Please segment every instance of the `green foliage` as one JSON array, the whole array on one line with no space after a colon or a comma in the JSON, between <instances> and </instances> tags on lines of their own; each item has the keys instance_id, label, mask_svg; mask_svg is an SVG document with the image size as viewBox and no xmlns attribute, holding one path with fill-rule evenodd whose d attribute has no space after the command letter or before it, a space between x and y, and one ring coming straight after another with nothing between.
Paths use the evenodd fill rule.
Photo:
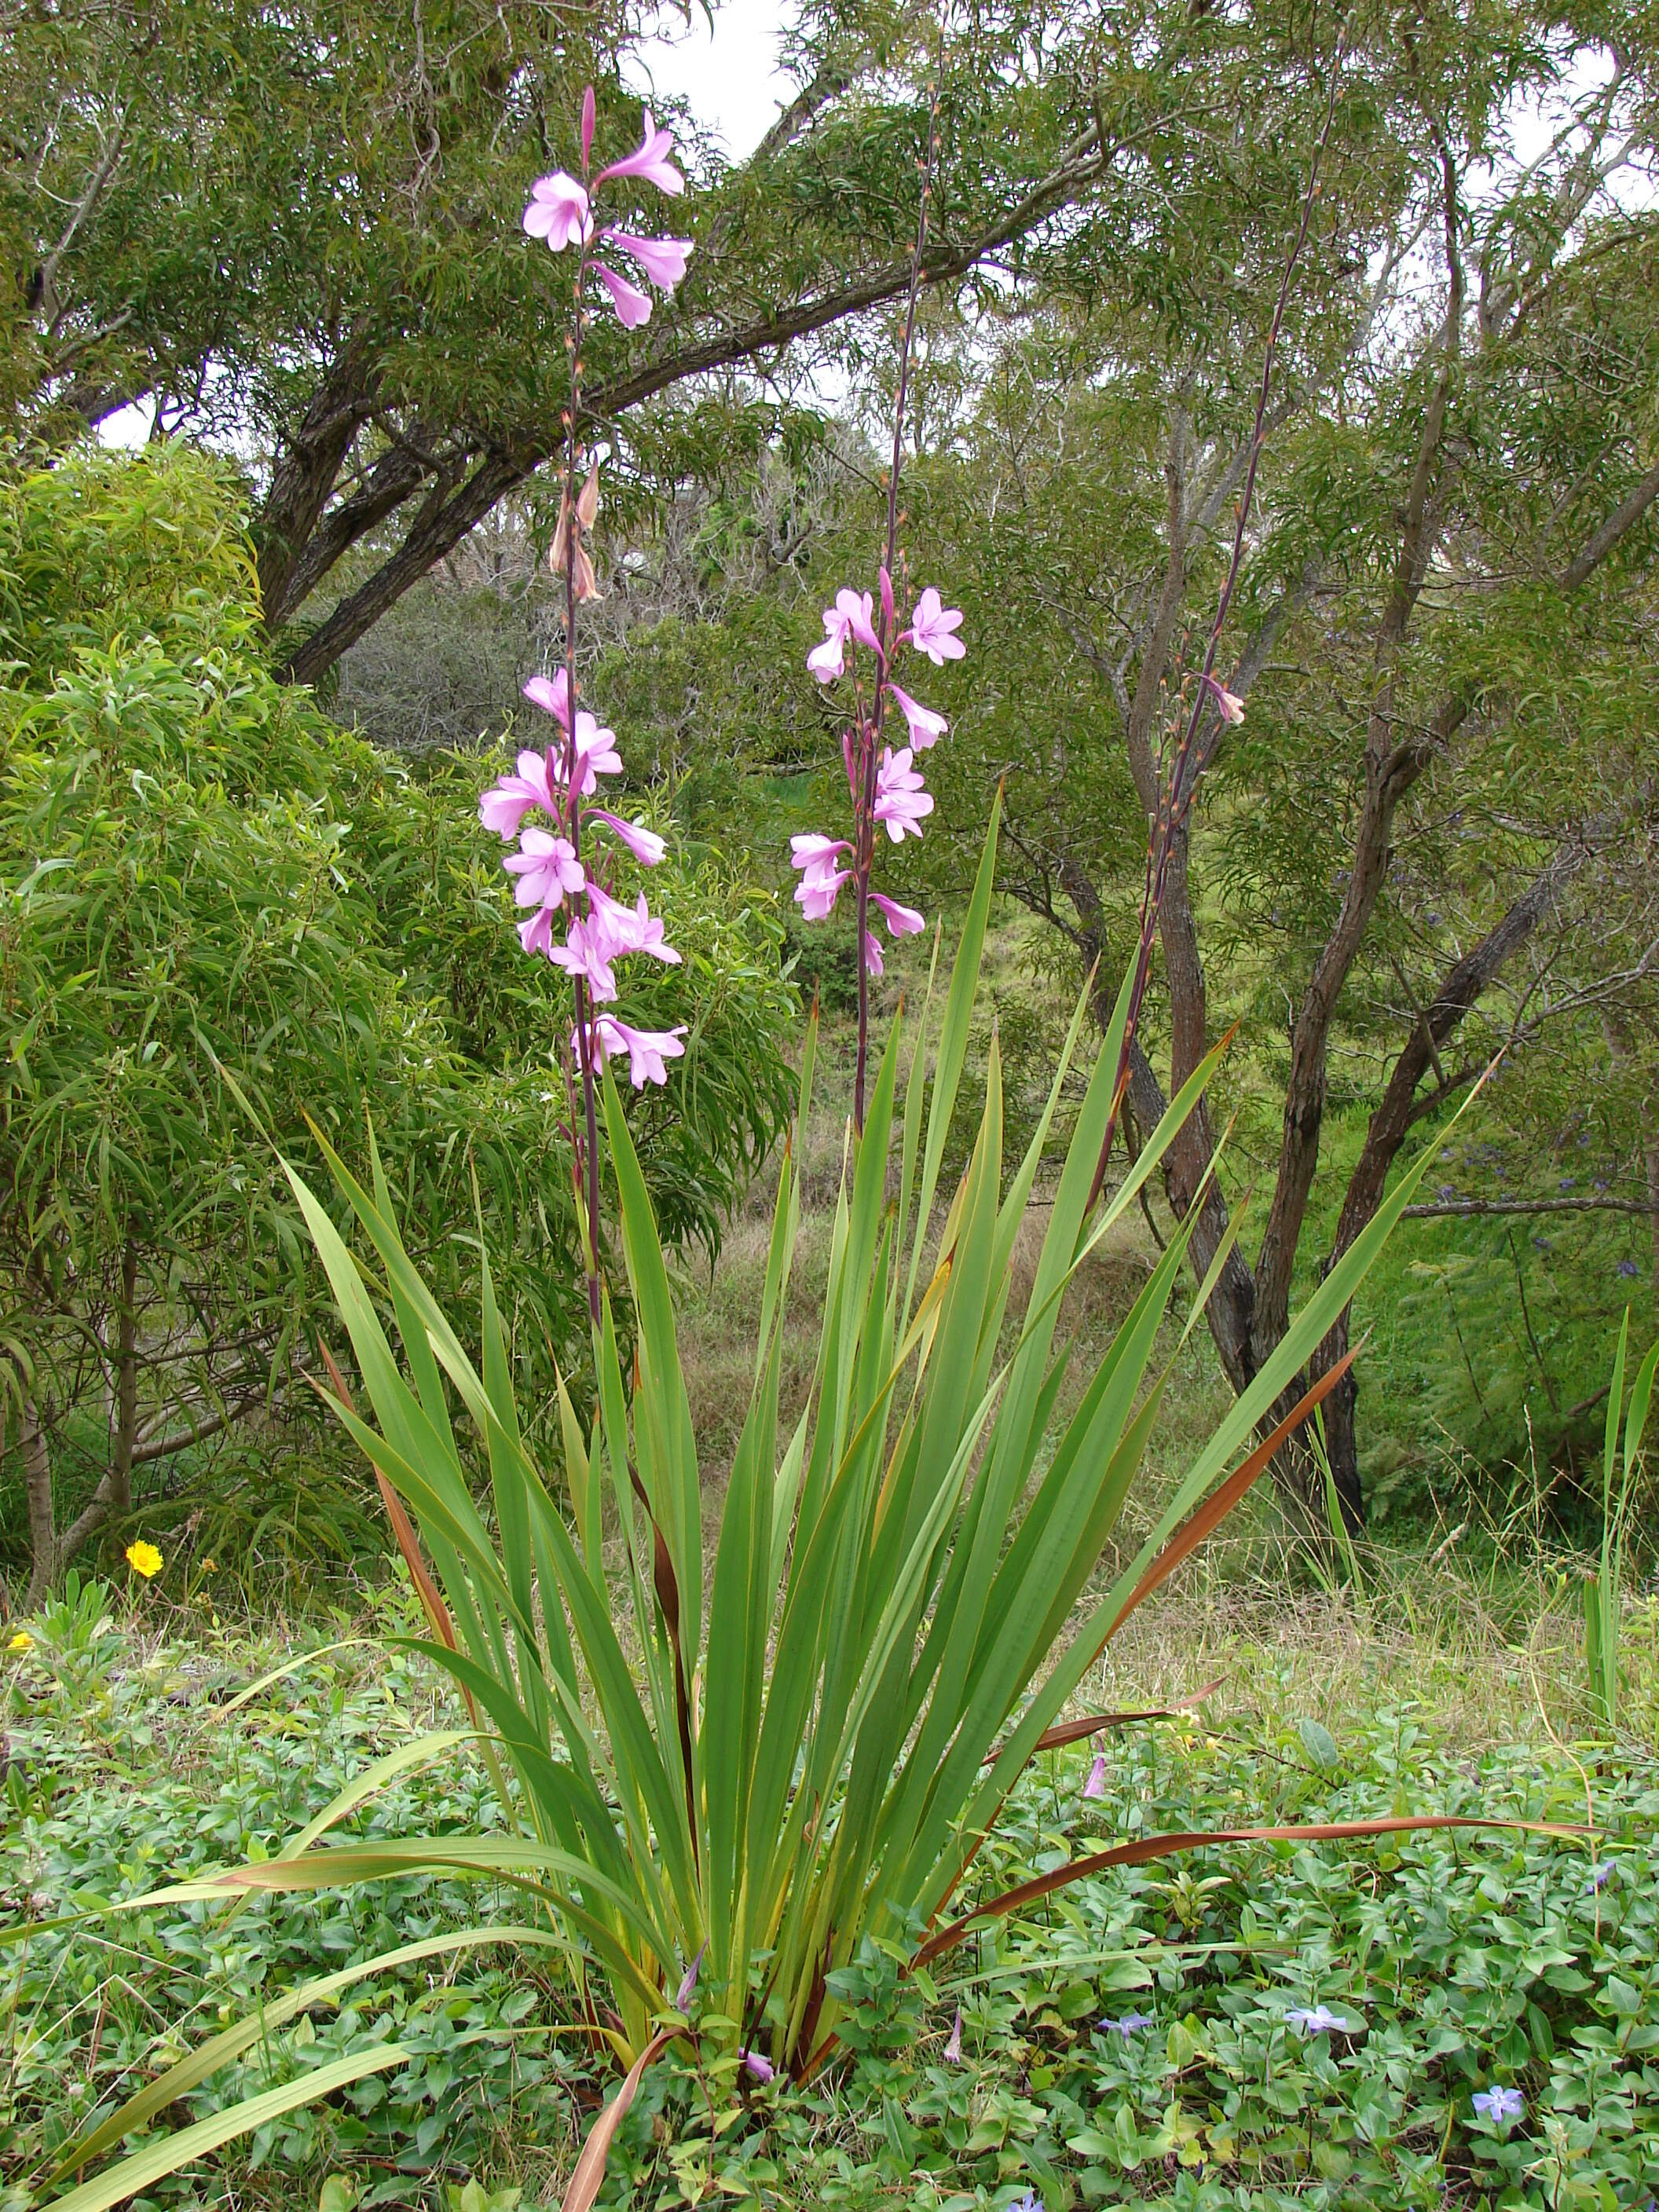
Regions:
<instances>
[{"instance_id":1,"label":"green foliage","mask_svg":"<svg viewBox=\"0 0 1659 2212\"><path fill-rule=\"evenodd\" d=\"M883 1954L923 1965L967 1930L955 1923L914 1949L970 1871L1022 1770L1109 1638L1267 1462L1261 1445L1218 1498L1202 1503L1369 1267L1413 1186L1410 1176L1298 1316L1282 1347L1198 1454L1132 1560L1071 1619L1132 1488L1170 1370L1144 1389L1186 1246L1176 1237L1064 1422L1054 1418L1070 1348L1054 1349L1060 1299L1079 1266L1133 1201L1212 1072L1203 1065L1096 1220L1092 1189L1127 1018L1127 985L1078 1114L1017 1343L997 1364L1015 1243L1084 1009L1079 1006L1044 1119L1005 1188L996 1045L972 1160L935 1233L934 1197L969 1037L995 865L994 823L952 975L927 1099L925 1015L898 1109L899 1025L895 1024L839 1200L812 1400L787 1443L779 1431L780 1328L800 1215L794 1148L784 1152L748 1412L724 1498L706 1609L702 1490L667 1277L646 1184L614 1086L604 1096L638 1343L629 1408L608 1290L594 1334L598 1413L589 1431L560 1390L569 1521L551 1498L524 1439L491 1274L483 1273L481 1364L475 1367L404 1245L379 1156L366 1188L330 1149L329 1166L380 1263L368 1273L296 1171L291 1177L349 1335L369 1407L336 1406L341 1421L410 1506L438 1577L422 1599L434 1637L423 1646L478 1716L501 1826L397 1844L325 1840L380 1782L455 1745L453 1733L409 1744L339 1796L280 1853L153 1893L143 1909L247 1893L347 1887L441 1869L504 1879L539 1900L580 2004L638 2072L675 2035L691 2035L718 2103L757 2051L798 2080L817 2072L870 1995L859 1977ZM307 2098L305 2083L230 2111L125 2162L69 2200L89 2212ZM88 2164L262 2032L256 2017L226 2031L79 2142L67 2164ZM450 1418L453 1389L489 1460L495 1531L475 1504ZM324 2069L313 2092L401 2062L398 2046ZM389 1308L408 1370L401 1371L380 1316ZM623 1539L619 1564L606 1546L611 1514Z\"/></svg>"},{"instance_id":2,"label":"green foliage","mask_svg":"<svg viewBox=\"0 0 1659 2212\"><path fill-rule=\"evenodd\" d=\"M1626 1407L1623 1385L1629 1325L1628 1310L1620 1333L1609 1386L1605 1428L1602 1494L1602 1530L1598 1571L1585 1589L1586 1657L1593 1710L1610 1731L1619 1718L1620 1638L1625 1597L1625 1562L1634 1481L1659 1361L1659 1342L1651 1349L1637 1372ZM1621 1422L1623 1469L1616 1496L1613 1480L1620 1455Z\"/></svg>"},{"instance_id":3,"label":"green foliage","mask_svg":"<svg viewBox=\"0 0 1659 2212\"><path fill-rule=\"evenodd\" d=\"M116 1389L129 1340L141 1400L111 1518L127 1511L134 1466L205 1480L192 1431L234 1407L286 1454L306 1440L270 1424L303 1411L293 1391L316 1285L274 1147L307 1156L307 1116L352 1156L369 1106L421 1261L449 1296L476 1285L480 1235L491 1251L527 1396L549 1401L554 1363L582 1332L562 1097L549 1050L568 1012L562 978L509 954L510 888L475 810L490 763L444 755L421 777L330 726L304 695L276 684L260 655L250 557L224 473L176 447L135 461L88 455L0 488L0 646L16 677L0 704L0 983L11 1045L0 1076L0 1320L14 1383L36 1403L77 1508L123 1449L77 1410ZM669 1090L635 1105L634 1126L669 1241L717 1248L723 1215L781 1126L788 1095L781 1036L792 1006L766 902L711 862L665 871L684 968L637 992L640 1018L691 1029ZM293 1530L295 1553L352 1532L348 1499L300 1517L277 1513L253 1466L243 1527Z\"/></svg>"},{"instance_id":4,"label":"green foliage","mask_svg":"<svg viewBox=\"0 0 1659 2212\"><path fill-rule=\"evenodd\" d=\"M1157 1867L1115 1869L992 1926L924 1990L874 1945L845 1971L847 2062L807 2087L762 2092L715 2130L690 2063L666 2056L623 2127L605 2203L669 2212L695 2178L785 2211L996 2206L1030 2186L1055 2206L1155 2202L1182 2212L1287 2212L1322 2198L1328 2212L1387 2205L1432 2212L1447 2182L1528 2212L1630 2203L1659 2156L1652 2014L1659 1949L1659 1798L1649 1759L1593 1773L1594 1850L1533 1836L1386 1839L1360 1855L1288 1844L1194 1859L1187 1893ZM234 1914L42 1925L77 1897L117 1897L232 1853L270 1852L430 1713L434 1682L423 1662L395 1648L324 1650L234 1713L211 1703L228 1664L263 1666L266 1647L181 1627L161 1651L120 1636L110 1706L57 1705L35 1663L0 1657L4 1728L35 1789L0 1835L0 1878L35 1920L0 1968L0 2189L25 2190L124 2081L166 2071L191 2011L209 2027L264 2004L268 2033L185 2094L192 2123L334 2060L393 2044L413 2055L147 2192L170 2212L235 2200L262 2212L319 2202L447 2212L446 2191L525 2189L524 2203L557 2203L581 2103L603 2093L605 2057L556 2031L574 2002L552 1954L465 1944L477 1887L436 1871L358 1891L256 1898ZM1109 1738L1109 1796L1082 1799L1087 1750L1046 1756L1015 1785L978 1878L993 1894L1059 1856L1140 1832L1212 1827L1235 1819L1241 1796L1274 1822L1476 1807L1522 1817L1584 1818L1584 1784L1546 1738L1494 1749L1513 1715L1493 1709L1471 1729L1412 1687L1334 1718L1337 1763L1322 1771L1303 1752L1300 1698L1320 1695L1321 1647L1295 1653L1276 1632L1268 1654L1227 1647L1231 1686L1198 1721L1154 1723ZM471 1829L492 1818L493 1786L476 1752L391 1777L342 1824L359 1838ZM288 2001L318 1977L420 1940L453 1942L295 2012ZM1470 2096L1496 2080L1522 2089L1528 2110L1505 2134L1478 2121ZM1285 2009L1324 2002L1364 2032L1305 2039L1285 2024ZM1197 2144L1206 2163L1167 2171L1159 2144L1176 2103L1170 2140ZM1097 2025L1134 2010L1152 2025L1126 2038ZM941 2056L959 2005L964 2063ZM416 1621L406 1591L380 1625Z\"/></svg>"}]
</instances>

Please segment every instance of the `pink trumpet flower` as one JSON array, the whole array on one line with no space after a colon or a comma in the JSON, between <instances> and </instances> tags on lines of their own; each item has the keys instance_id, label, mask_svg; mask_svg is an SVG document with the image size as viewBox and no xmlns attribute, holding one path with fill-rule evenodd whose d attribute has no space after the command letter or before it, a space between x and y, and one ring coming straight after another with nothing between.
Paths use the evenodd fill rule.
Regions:
<instances>
[{"instance_id":1,"label":"pink trumpet flower","mask_svg":"<svg viewBox=\"0 0 1659 2212\"><path fill-rule=\"evenodd\" d=\"M928 749L947 732L949 726L945 718L921 704L896 684L890 682L886 687L890 696L899 707L907 724L911 744L917 751Z\"/></svg>"},{"instance_id":2,"label":"pink trumpet flower","mask_svg":"<svg viewBox=\"0 0 1659 2212\"><path fill-rule=\"evenodd\" d=\"M926 791L921 775L912 767L912 751L908 746L896 753L888 746L878 771L873 818L884 823L890 841L899 844L907 834L921 837L921 820L933 809L933 797Z\"/></svg>"},{"instance_id":3,"label":"pink trumpet flower","mask_svg":"<svg viewBox=\"0 0 1659 2212\"><path fill-rule=\"evenodd\" d=\"M665 840L639 820L629 823L604 808L589 809L586 818L590 822L604 823L641 864L647 866L656 866L665 854Z\"/></svg>"},{"instance_id":4,"label":"pink trumpet flower","mask_svg":"<svg viewBox=\"0 0 1659 2212\"><path fill-rule=\"evenodd\" d=\"M884 965L877 939L866 929L863 938L864 965L866 972L878 977L884 974Z\"/></svg>"},{"instance_id":5,"label":"pink trumpet flower","mask_svg":"<svg viewBox=\"0 0 1659 2212\"><path fill-rule=\"evenodd\" d=\"M808 921L823 921L833 912L841 888L851 879L851 872L843 870L825 875L805 877L794 895L795 901L802 906L804 916Z\"/></svg>"},{"instance_id":6,"label":"pink trumpet flower","mask_svg":"<svg viewBox=\"0 0 1659 2212\"><path fill-rule=\"evenodd\" d=\"M656 1032L637 1030L607 1014L598 1017L592 1033L601 1063L612 1054L626 1052L629 1057L630 1082L636 1090L649 1083L662 1086L667 1082L665 1060L684 1055L685 1048L680 1040L687 1032L684 1024L671 1030ZM678 2008L684 2011L696 1986L696 1966L687 1977L689 1985Z\"/></svg>"},{"instance_id":7,"label":"pink trumpet flower","mask_svg":"<svg viewBox=\"0 0 1659 2212\"><path fill-rule=\"evenodd\" d=\"M771 2062L762 2054L752 2050L744 2049L738 2054L743 2064L755 2080L763 2084L770 2082L775 2077L775 2070Z\"/></svg>"},{"instance_id":8,"label":"pink trumpet flower","mask_svg":"<svg viewBox=\"0 0 1659 2212\"><path fill-rule=\"evenodd\" d=\"M563 171L537 179L523 216L523 228L531 236L544 240L556 252L591 235L588 193L580 183Z\"/></svg>"},{"instance_id":9,"label":"pink trumpet flower","mask_svg":"<svg viewBox=\"0 0 1659 2212\"><path fill-rule=\"evenodd\" d=\"M628 252L641 264L651 283L669 293L684 276L688 258L694 249L694 240L674 238L648 239L611 228L602 234L605 239Z\"/></svg>"},{"instance_id":10,"label":"pink trumpet flower","mask_svg":"<svg viewBox=\"0 0 1659 2212\"><path fill-rule=\"evenodd\" d=\"M879 653L879 645L872 623L872 600L870 593L858 594L845 587L837 592L835 606L823 612L825 641L808 655L807 666L821 683L834 681L843 674L845 646L849 635L872 652Z\"/></svg>"},{"instance_id":11,"label":"pink trumpet flower","mask_svg":"<svg viewBox=\"0 0 1659 2212\"><path fill-rule=\"evenodd\" d=\"M917 651L927 654L935 665L942 666L946 659L958 659L965 656L965 645L953 635L963 619L959 610L943 608L939 592L931 586L923 591L913 615L911 629L908 634Z\"/></svg>"},{"instance_id":12,"label":"pink trumpet flower","mask_svg":"<svg viewBox=\"0 0 1659 2212\"><path fill-rule=\"evenodd\" d=\"M536 677L528 680L522 688L523 695L568 729L568 672L561 665L551 678Z\"/></svg>"},{"instance_id":13,"label":"pink trumpet flower","mask_svg":"<svg viewBox=\"0 0 1659 2212\"><path fill-rule=\"evenodd\" d=\"M580 141L583 166L585 170L590 159L596 118L595 88L590 83L585 89L580 121Z\"/></svg>"},{"instance_id":14,"label":"pink trumpet flower","mask_svg":"<svg viewBox=\"0 0 1659 2212\"><path fill-rule=\"evenodd\" d=\"M1244 701L1212 676L1206 675L1203 680L1216 705L1224 722L1231 726L1237 726L1244 720Z\"/></svg>"},{"instance_id":15,"label":"pink trumpet flower","mask_svg":"<svg viewBox=\"0 0 1659 2212\"><path fill-rule=\"evenodd\" d=\"M552 927L556 910L550 906L544 906L518 925L518 933L522 950L527 954L540 954L550 958L552 955Z\"/></svg>"},{"instance_id":16,"label":"pink trumpet flower","mask_svg":"<svg viewBox=\"0 0 1659 2212\"><path fill-rule=\"evenodd\" d=\"M833 872L836 855L852 849L849 841L832 839L821 833L810 833L791 836L792 866L805 872L808 879Z\"/></svg>"},{"instance_id":17,"label":"pink trumpet flower","mask_svg":"<svg viewBox=\"0 0 1659 2212\"><path fill-rule=\"evenodd\" d=\"M522 833L520 853L507 855L503 864L507 872L520 878L514 892L515 903L522 908L538 907L551 910L561 905L567 895L580 891L586 881L586 872L568 839L531 827Z\"/></svg>"},{"instance_id":18,"label":"pink trumpet flower","mask_svg":"<svg viewBox=\"0 0 1659 2212\"><path fill-rule=\"evenodd\" d=\"M561 808L550 776L546 755L525 750L518 755L516 775L506 775L481 795L477 810L482 824L508 842L519 834L525 814L534 808L556 817Z\"/></svg>"},{"instance_id":19,"label":"pink trumpet flower","mask_svg":"<svg viewBox=\"0 0 1659 2212\"><path fill-rule=\"evenodd\" d=\"M963 2016L959 2005L956 2011L954 2021L951 2034L943 2050L942 2056L945 2062L955 2064L962 2062Z\"/></svg>"},{"instance_id":20,"label":"pink trumpet flower","mask_svg":"<svg viewBox=\"0 0 1659 2212\"><path fill-rule=\"evenodd\" d=\"M617 983L611 961L617 949L587 921L579 919L571 924L564 945L548 944L547 957L567 974L585 981L594 1000L603 1005L617 998Z\"/></svg>"},{"instance_id":21,"label":"pink trumpet flower","mask_svg":"<svg viewBox=\"0 0 1659 2212\"><path fill-rule=\"evenodd\" d=\"M633 285L603 262L594 260L591 265L607 289L618 319L625 328L631 329L640 326L648 320L652 311L649 295Z\"/></svg>"},{"instance_id":22,"label":"pink trumpet flower","mask_svg":"<svg viewBox=\"0 0 1659 2212\"><path fill-rule=\"evenodd\" d=\"M879 910L886 921L890 933L895 939L920 933L925 928L925 918L920 911L909 908L880 892L870 890L869 901Z\"/></svg>"},{"instance_id":23,"label":"pink trumpet flower","mask_svg":"<svg viewBox=\"0 0 1659 2212\"><path fill-rule=\"evenodd\" d=\"M1106 1779L1107 1762L1104 1754L1097 1754L1093 1760L1081 1794L1085 1800L1103 1800L1106 1796Z\"/></svg>"},{"instance_id":24,"label":"pink trumpet flower","mask_svg":"<svg viewBox=\"0 0 1659 2212\"><path fill-rule=\"evenodd\" d=\"M643 109L642 142L634 153L601 170L595 184L611 178L638 177L654 185L667 196L677 196L684 191L684 178L670 158L674 149L672 132L656 126L651 109Z\"/></svg>"},{"instance_id":25,"label":"pink trumpet flower","mask_svg":"<svg viewBox=\"0 0 1659 2212\"><path fill-rule=\"evenodd\" d=\"M607 960L624 953L645 952L667 964L680 964L681 954L665 941L662 921L651 915L643 893L632 908L614 899L599 886L590 883L588 889L589 911L586 926L589 937L601 948Z\"/></svg>"}]
</instances>

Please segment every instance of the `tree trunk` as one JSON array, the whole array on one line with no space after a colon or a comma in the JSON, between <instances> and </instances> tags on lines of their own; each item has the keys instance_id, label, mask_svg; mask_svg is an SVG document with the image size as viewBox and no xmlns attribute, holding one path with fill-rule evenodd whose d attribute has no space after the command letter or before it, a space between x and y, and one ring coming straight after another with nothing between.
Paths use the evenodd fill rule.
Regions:
<instances>
[{"instance_id":1,"label":"tree trunk","mask_svg":"<svg viewBox=\"0 0 1659 2212\"><path fill-rule=\"evenodd\" d=\"M1568 878L1605 840L1606 821L1593 825L1584 836L1565 844L1483 939L1447 973L1427 1010L1421 1012L1395 1065L1382 1099L1371 1117L1364 1146L1349 1182L1334 1243L1322 1271L1328 1273L1373 1218L1404 1139L1417 1115L1416 1093L1431 1068L1437 1068L1438 1052L1550 908ZM1357 1381L1351 1368L1329 1394L1323 1406L1328 1449L1340 1487L1348 1482L1358 1491ZM1346 1354L1350 1339L1351 1310L1345 1309L1324 1339L1311 1364L1314 1376L1323 1375Z\"/></svg>"},{"instance_id":2,"label":"tree trunk","mask_svg":"<svg viewBox=\"0 0 1659 2212\"><path fill-rule=\"evenodd\" d=\"M24 1611L33 1613L43 1602L57 1577L59 1566L50 1454L33 1396L24 1394L20 1411L21 1443L31 1539L31 1574L24 1601Z\"/></svg>"}]
</instances>

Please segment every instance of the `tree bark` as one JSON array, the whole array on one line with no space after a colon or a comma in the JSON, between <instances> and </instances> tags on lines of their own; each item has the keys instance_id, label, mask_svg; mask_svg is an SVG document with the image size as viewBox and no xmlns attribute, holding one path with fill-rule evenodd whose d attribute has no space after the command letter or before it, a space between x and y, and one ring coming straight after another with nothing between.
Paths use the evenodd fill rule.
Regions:
<instances>
[{"instance_id":1,"label":"tree bark","mask_svg":"<svg viewBox=\"0 0 1659 2212\"><path fill-rule=\"evenodd\" d=\"M59 1571L50 1452L33 1396L25 1393L21 1400L20 1437L31 1539L31 1574L23 1605L26 1612L34 1612L49 1593Z\"/></svg>"}]
</instances>

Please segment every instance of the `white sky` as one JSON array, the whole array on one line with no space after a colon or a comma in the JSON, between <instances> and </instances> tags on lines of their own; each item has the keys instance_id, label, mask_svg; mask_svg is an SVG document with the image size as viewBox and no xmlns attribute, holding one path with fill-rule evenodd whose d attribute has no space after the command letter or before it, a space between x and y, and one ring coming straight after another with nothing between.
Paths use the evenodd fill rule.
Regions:
<instances>
[{"instance_id":1,"label":"white sky","mask_svg":"<svg viewBox=\"0 0 1659 2212\"><path fill-rule=\"evenodd\" d=\"M662 35L645 42L630 60L624 74L642 94L684 96L696 118L716 135L727 158L740 161L754 149L795 90L777 66L778 42L789 13L786 0L728 0L718 9L713 34L698 0L691 0L692 21L685 26L674 10L664 10Z\"/></svg>"}]
</instances>

